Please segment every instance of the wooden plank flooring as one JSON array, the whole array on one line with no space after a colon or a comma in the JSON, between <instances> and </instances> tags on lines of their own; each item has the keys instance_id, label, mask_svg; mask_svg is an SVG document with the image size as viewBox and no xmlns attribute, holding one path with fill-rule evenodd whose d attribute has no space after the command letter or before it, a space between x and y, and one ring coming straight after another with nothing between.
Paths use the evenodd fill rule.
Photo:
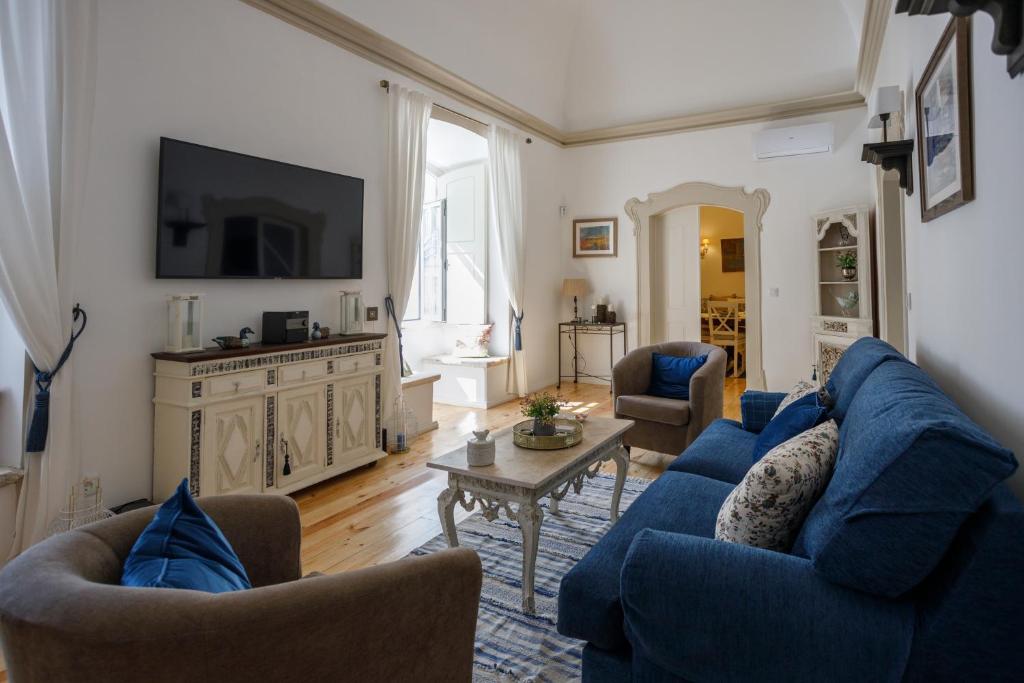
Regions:
<instances>
[{"instance_id":1,"label":"wooden plank flooring","mask_svg":"<svg viewBox=\"0 0 1024 683\"><path fill-rule=\"evenodd\" d=\"M435 500L446 484L445 474L425 467L426 461L462 445L475 428L498 430L522 420L517 400L487 410L435 405L435 417L441 427L415 438L408 454L390 456L378 463L335 478L294 494L301 513L303 570L336 573L400 559L441 532ZM607 386L589 384L568 385L558 392L574 411L582 411L599 416L610 416L613 411ZM633 449L629 476L656 479L674 456ZM745 379L726 378L723 412L726 417L740 419L739 398L745 388ZM470 514L456 506L456 523ZM4 666L0 656L0 683L8 681ZM608 462L604 468L613 473L615 464Z\"/></svg>"},{"instance_id":2,"label":"wooden plank flooring","mask_svg":"<svg viewBox=\"0 0 1024 683\"><path fill-rule=\"evenodd\" d=\"M435 405L435 415L440 427L415 439L408 454L391 456L375 465L336 478L294 494L301 511L303 538L303 570L332 573L399 559L441 532L436 507L436 497L446 485L445 474L425 468L426 461L460 446L474 429L485 428L496 430L509 426L522 419L517 400L488 410ZM560 394L572 409L598 415L612 415L611 397L605 385L563 385ZM633 477L655 478L674 456L634 450L629 473ZM728 378L726 382L724 416L739 418L739 397L745 387L745 380ZM456 523L470 514L456 507ZM614 463L606 463L607 471L614 471Z\"/></svg>"}]
</instances>

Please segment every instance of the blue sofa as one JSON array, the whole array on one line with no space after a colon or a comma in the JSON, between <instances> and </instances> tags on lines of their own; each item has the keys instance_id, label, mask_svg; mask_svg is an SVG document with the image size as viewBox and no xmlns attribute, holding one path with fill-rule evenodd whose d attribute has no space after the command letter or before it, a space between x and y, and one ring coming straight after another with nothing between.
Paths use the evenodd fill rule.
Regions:
<instances>
[{"instance_id":1,"label":"blue sofa","mask_svg":"<svg viewBox=\"0 0 1024 683\"><path fill-rule=\"evenodd\" d=\"M962 413L921 369L878 339L862 339L848 349L825 385L834 401L831 415L840 423L840 451L830 484L809 514L790 554L713 540L715 521L722 502L749 469L755 438L784 395L747 391L742 400L743 422L716 420L637 500L591 551L562 580L559 598L558 632L586 641L583 653L583 681L939 681L1024 680L1024 508L1003 482L1017 467L1016 459Z\"/></svg>"}]
</instances>

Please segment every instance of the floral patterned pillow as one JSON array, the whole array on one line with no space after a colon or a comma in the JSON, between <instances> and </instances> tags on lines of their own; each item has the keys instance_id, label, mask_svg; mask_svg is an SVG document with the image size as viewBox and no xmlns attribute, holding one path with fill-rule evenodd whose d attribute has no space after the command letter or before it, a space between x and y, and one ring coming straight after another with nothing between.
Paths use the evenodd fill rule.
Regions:
<instances>
[{"instance_id":1,"label":"floral patterned pillow","mask_svg":"<svg viewBox=\"0 0 1024 683\"><path fill-rule=\"evenodd\" d=\"M489 356L489 347L493 324L460 326L459 335L456 339L452 355L462 358L483 358Z\"/></svg>"},{"instance_id":2,"label":"floral patterned pillow","mask_svg":"<svg viewBox=\"0 0 1024 683\"><path fill-rule=\"evenodd\" d=\"M831 407L832 401L824 387L821 387L802 380L795 385L781 402L774 413L773 418L781 413L787 406L809 394L817 392L819 395L819 403L823 406Z\"/></svg>"},{"instance_id":3,"label":"floral patterned pillow","mask_svg":"<svg viewBox=\"0 0 1024 683\"><path fill-rule=\"evenodd\" d=\"M774 448L752 466L743 479L724 501L717 517L715 539L785 552L789 550L807 515L828 484L837 455L839 438L838 427L833 419L796 436Z\"/></svg>"}]
</instances>

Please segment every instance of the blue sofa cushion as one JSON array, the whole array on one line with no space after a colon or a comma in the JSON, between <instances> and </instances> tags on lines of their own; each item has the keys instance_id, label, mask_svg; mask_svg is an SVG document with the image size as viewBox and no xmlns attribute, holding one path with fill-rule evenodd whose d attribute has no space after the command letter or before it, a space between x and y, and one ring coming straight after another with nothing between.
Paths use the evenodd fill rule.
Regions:
<instances>
[{"instance_id":1,"label":"blue sofa cushion","mask_svg":"<svg viewBox=\"0 0 1024 683\"><path fill-rule=\"evenodd\" d=\"M687 473L665 472L647 488L591 550L562 578L558 599L558 631L563 635L587 641L604 650L618 650L629 645L623 630L623 613L620 595L620 573L626 554L635 535L646 528L684 533L713 539L716 518L722 503L734 487L730 484Z\"/></svg>"},{"instance_id":2,"label":"blue sofa cushion","mask_svg":"<svg viewBox=\"0 0 1024 683\"><path fill-rule=\"evenodd\" d=\"M160 508L134 544L124 564L121 582L123 586L189 589L217 593L248 589L252 587L244 568L230 544L217 526L196 504L189 493L187 480L183 480L175 492Z\"/></svg>"},{"instance_id":3,"label":"blue sofa cushion","mask_svg":"<svg viewBox=\"0 0 1024 683\"><path fill-rule=\"evenodd\" d=\"M752 454L752 462L757 462L775 447L804 432L824 422L828 414L828 408L820 404L818 393L812 393L799 398L788 405L764 427L757 437Z\"/></svg>"},{"instance_id":4,"label":"blue sofa cushion","mask_svg":"<svg viewBox=\"0 0 1024 683\"><path fill-rule=\"evenodd\" d=\"M876 338L864 337L854 342L843 354L831 373L825 385L826 392L833 403L830 416L841 424L860 387L874 369L886 361L895 360L910 363L907 359L888 343Z\"/></svg>"},{"instance_id":5,"label":"blue sofa cushion","mask_svg":"<svg viewBox=\"0 0 1024 683\"><path fill-rule=\"evenodd\" d=\"M768 392L753 390L747 390L740 396L740 404L743 429L753 433L759 433L771 420L781 403L788 395L784 392Z\"/></svg>"},{"instance_id":6,"label":"blue sofa cushion","mask_svg":"<svg viewBox=\"0 0 1024 683\"><path fill-rule=\"evenodd\" d=\"M996 485L1017 468L1016 458L966 417L920 368L902 359L885 361L864 380L841 426L839 454L831 483L809 515L794 547L794 552L812 559L815 569L832 581L874 594L897 598L920 583L937 566L964 520L980 506Z\"/></svg>"},{"instance_id":7,"label":"blue sofa cushion","mask_svg":"<svg viewBox=\"0 0 1024 683\"><path fill-rule=\"evenodd\" d=\"M758 436L745 430L735 420L719 419L711 423L686 450L669 465L669 471L687 472L735 485L739 483L751 466L751 454Z\"/></svg>"},{"instance_id":8,"label":"blue sofa cushion","mask_svg":"<svg viewBox=\"0 0 1024 683\"><path fill-rule=\"evenodd\" d=\"M664 398L680 400L689 400L689 384L692 377L707 361L707 355L689 357L685 356L674 356L657 353L653 353L651 375L647 394Z\"/></svg>"}]
</instances>

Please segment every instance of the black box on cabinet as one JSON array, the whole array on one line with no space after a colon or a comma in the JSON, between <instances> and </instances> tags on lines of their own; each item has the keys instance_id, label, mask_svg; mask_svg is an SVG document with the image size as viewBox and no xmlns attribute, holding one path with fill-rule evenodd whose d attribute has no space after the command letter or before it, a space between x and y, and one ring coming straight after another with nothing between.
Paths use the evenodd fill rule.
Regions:
<instances>
[{"instance_id":1,"label":"black box on cabinet","mask_svg":"<svg viewBox=\"0 0 1024 683\"><path fill-rule=\"evenodd\" d=\"M302 342L309 339L308 311L289 311L287 312L264 312L262 320L262 344L278 344Z\"/></svg>"}]
</instances>

